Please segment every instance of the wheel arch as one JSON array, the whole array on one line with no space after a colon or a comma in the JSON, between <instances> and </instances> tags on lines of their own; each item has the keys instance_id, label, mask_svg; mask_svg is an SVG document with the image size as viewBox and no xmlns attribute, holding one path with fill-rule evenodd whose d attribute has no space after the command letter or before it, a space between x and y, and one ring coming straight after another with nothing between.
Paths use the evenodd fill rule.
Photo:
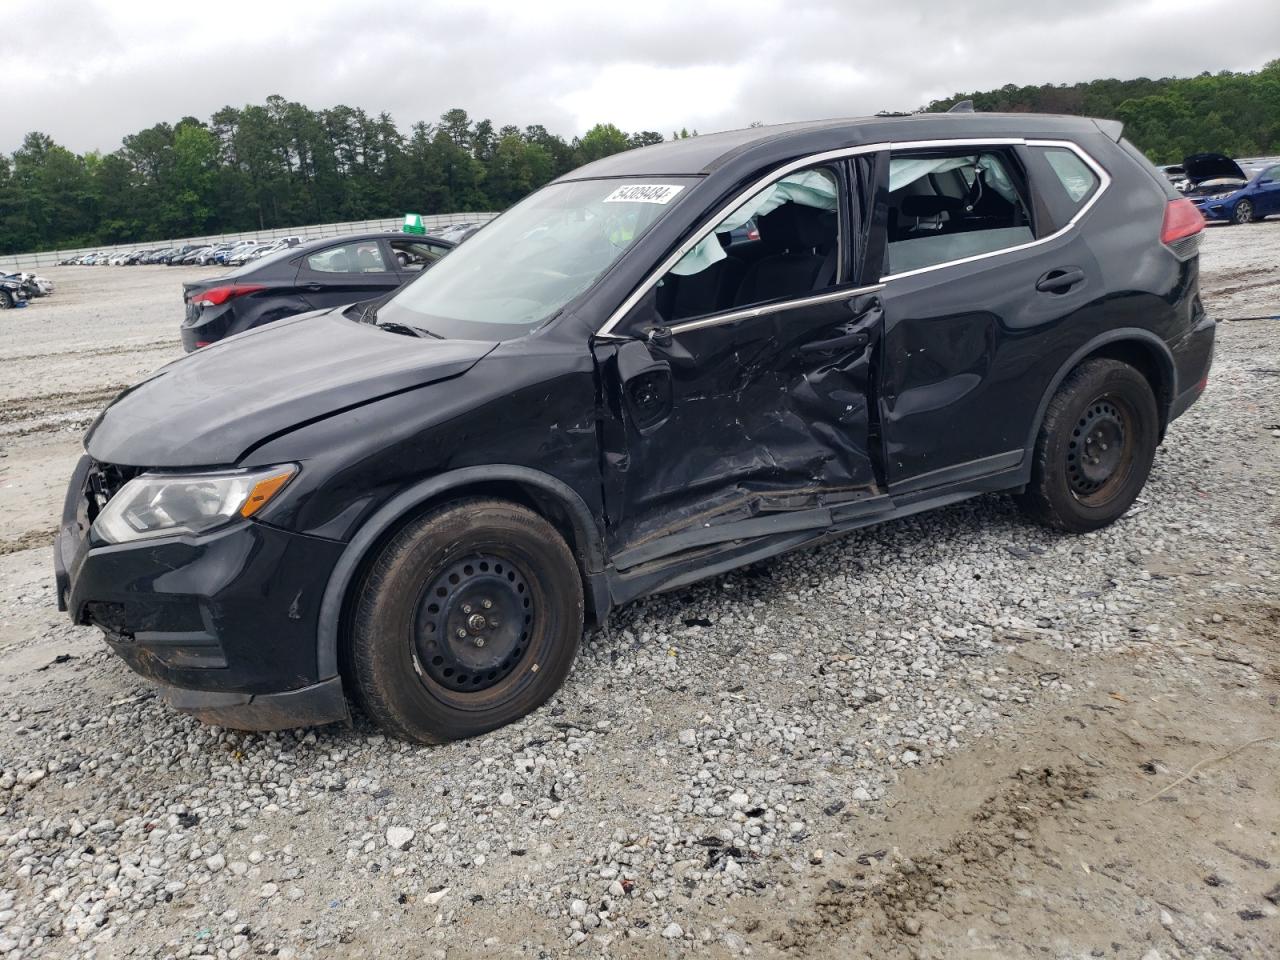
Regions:
<instances>
[{"instance_id":1,"label":"wheel arch","mask_svg":"<svg viewBox=\"0 0 1280 960\"><path fill-rule=\"evenodd\" d=\"M1151 385L1156 398L1160 421L1160 440L1164 436L1173 399L1178 395L1177 373L1172 352L1164 341L1151 331L1140 328L1118 328L1101 334L1080 347L1058 370L1042 396L1025 445L1024 463L1029 471L1037 439L1050 401L1067 375L1087 360L1099 358L1113 359L1129 364L1143 374Z\"/></svg>"},{"instance_id":2,"label":"wheel arch","mask_svg":"<svg viewBox=\"0 0 1280 960\"><path fill-rule=\"evenodd\" d=\"M340 673L340 644L349 609L350 592L383 544L402 526L425 511L465 497L486 496L504 499L526 506L550 522L565 539L579 566L588 623L602 624L609 613L609 596L603 573L604 563L603 537L587 505L571 487L546 473L517 465L489 465L457 469L420 482L396 495L365 521L350 540L328 580L321 603L317 639L317 665L320 678L329 678Z\"/></svg>"}]
</instances>

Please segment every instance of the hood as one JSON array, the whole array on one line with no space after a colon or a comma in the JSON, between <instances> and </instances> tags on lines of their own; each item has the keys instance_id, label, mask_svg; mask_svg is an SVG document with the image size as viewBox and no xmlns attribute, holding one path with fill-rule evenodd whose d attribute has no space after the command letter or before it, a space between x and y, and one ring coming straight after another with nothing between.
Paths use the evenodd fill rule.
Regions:
<instances>
[{"instance_id":1,"label":"hood","mask_svg":"<svg viewBox=\"0 0 1280 960\"><path fill-rule=\"evenodd\" d=\"M1208 152L1196 154L1185 158L1182 164L1187 178L1193 185L1206 180L1228 178L1243 181L1248 179L1235 161L1221 154Z\"/></svg>"},{"instance_id":2,"label":"hood","mask_svg":"<svg viewBox=\"0 0 1280 960\"><path fill-rule=\"evenodd\" d=\"M174 468L233 464L259 442L358 405L463 374L497 345L493 342L417 339L351 321L335 312L297 316L265 326L192 353L160 369L152 377L125 391L102 413L86 435L85 449L97 461L121 465Z\"/></svg>"}]
</instances>

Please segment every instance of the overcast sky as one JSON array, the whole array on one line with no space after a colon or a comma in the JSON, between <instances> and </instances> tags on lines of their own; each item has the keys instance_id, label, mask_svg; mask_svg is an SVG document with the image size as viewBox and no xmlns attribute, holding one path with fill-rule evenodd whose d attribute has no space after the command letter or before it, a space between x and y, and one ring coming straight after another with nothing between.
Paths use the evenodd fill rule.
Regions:
<instances>
[{"instance_id":1,"label":"overcast sky","mask_svg":"<svg viewBox=\"0 0 1280 960\"><path fill-rule=\"evenodd\" d=\"M10 152L35 128L76 151L117 149L123 135L189 114L204 119L221 106L260 102L275 93L317 109L341 103L392 115L402 130L457 105L498 125L540 123L569 139L598 122L614 122L626 131L689 128L709 132L743 125L913 109L958 91L1022 84L1257 69L1280 52L1280 0L1074 0L1068 4L1017 0L777 0L645 0L617 6L600 0L531 0L467 4L445 0L307 0L211 0L201 3L166 0L0 0L7 38L0 59L0 151Z\"/></svg>"}]
</instances>

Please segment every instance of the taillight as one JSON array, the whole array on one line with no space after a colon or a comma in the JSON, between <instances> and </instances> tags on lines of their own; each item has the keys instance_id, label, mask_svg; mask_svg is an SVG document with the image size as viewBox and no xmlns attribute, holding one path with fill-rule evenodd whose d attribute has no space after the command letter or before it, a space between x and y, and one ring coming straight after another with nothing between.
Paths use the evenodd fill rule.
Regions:
<instances>
[{"instance_id":1,"label":"taillight","mask_svg":"<svg viewBox=\"0 0 1280 960\"><path fill-rule=\"evenodd\" d=\"M213 306L220 305L231 299L256 292L265 289L264 285L246 284L217 287L192 295L192 302L199 306Z\"/></svg>"},{"instance_id":2,"label":"taillight","mask_svg":"<svg viewBox=\"0 0 1280 960\"><path fill-rule=\"evenodd\" d=\"M1171 201L1166 205L1160 239L1163 244L1168 245L1200 233L1205 228L1205 220L1197 207L1188 198L1178 198Z\"/></svg>"}]
</instances>

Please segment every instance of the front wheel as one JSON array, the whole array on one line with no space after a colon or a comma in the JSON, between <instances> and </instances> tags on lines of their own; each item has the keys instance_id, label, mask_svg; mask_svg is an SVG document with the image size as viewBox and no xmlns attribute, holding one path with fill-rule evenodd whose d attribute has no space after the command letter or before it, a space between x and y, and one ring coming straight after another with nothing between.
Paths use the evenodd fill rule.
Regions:
<instances>
[{"instance_id":1,"label":"front wheel","mask_svg":"<svg viewBox=\"0 0 1280 960\"><path fill-rule=\"evenodd\" d=\"M1067 376L1049 404L1034 449L1031 482L1017 500L1025 513L1050 526L1073 532L1087 532L1111 524L1128 510L1148 479L1159 437L1160 421L1155 396L1146 378L1134 368L1116 360L1095 359L1084 362Z\"/></svg>"},{"instance_id":2,"label":"front wheel","mask_svg":"<svg viewBox=\"0 0 1280 960\"><path fill-rule=\"evenodd\" d=\"M9 291L4 290L0 290L0 310L13 308L13 300Z\"/></svg>"},{"instance_id":3,"label":"front wheel","mask_svg":"<svg viewBox=\"0 0 1280 960\"><path fill-rule=\"evenodd\" d=\"M557 531L542 517L515 503L488 499L463 501L437 509L409 523L382 549L362 584L350 635L348 667L361 706L383 727L406 740L436 743L479 735L516 720L540 706L561 686L574 660L583 630L583 589L574 557Z\"/></svg>"},{"instance_id":4,"label":"front wheel","mask_svg":"<svg viewBox=\"0 0 1280 960\"><path fill-rule=\"evenodd\" d=\"M1254 209L1250 200L1246 199L1242 199L1237 204L1233 212L1233 222L1236 224L1246 224L1252 222L1255 218Z\"/></svg>"}]
</instances>

